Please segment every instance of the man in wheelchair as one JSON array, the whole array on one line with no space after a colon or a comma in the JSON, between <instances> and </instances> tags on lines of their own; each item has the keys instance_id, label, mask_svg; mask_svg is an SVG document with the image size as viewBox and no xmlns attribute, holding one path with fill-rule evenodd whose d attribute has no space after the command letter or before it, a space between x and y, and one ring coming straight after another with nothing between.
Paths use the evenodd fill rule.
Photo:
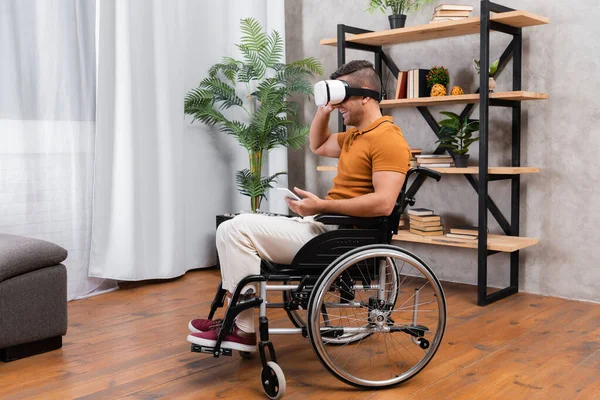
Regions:
<instances>
[{"instance_id":1,"label":"man in wheelchair","mask_svg":"<svg viewBox=\"0 0 600 400\"><path fill-rule=\"evenodd\" d=\"M333 180L333 187L324 200L307 191L293 188L302 199L298 201L287 198L289 208L303 218L274 217L257 214L242 214L220 225L216 234L217 247L221 269L223 289L228 290L228 300L240 280L247 276L260 274L261 258L279 264L290 264L298 250L312 238L334 227L315 221L312 216L323 213L365 217L387 216L391 213L403 184L409 165L410 149L399 127L395 126L391 117L382 116L379 106L380 78L369 61L351 61L332 73L330 79L344 81L352 88L370 89L376 98L364 96L351 96L336 104L329 103L319 107L311 125L310 134L310 149L317 155L339 159L337 176ZM233 332L222 341L221 347L247 351L256 351L256 343L254 309L249 309L237 315ZM193 319L189 324L191 334L188 339L192 343L213 348L217 340L215 327L221 322L204 319ZM328 128L331 113L336 109L342 114L345 125L353 127L346 132L332 133Z\"/></svg>"},{"instance_id":2,"label":"man in wheelchair","mask_svg":"<svg viewBox=\"0 0 600 400\"><path fill-rule=\"evenodd\" d=\"M266 393L272 399L280 399L285 391L285 377L277 362L269 334L301 334L308 338L319 360L338 379L359 387L388 387L410 379L428 364L441 342L445 326L445 298L439 282L429 267L413 254L390 244L404 206L414 203L414 195L427 175L439 180L439 173L421 168L409 169L410 149L400 130L388 116L382 116L379 107L381 84L373 65L367 61L353 61L344 65L331 75L331 80L318 82L315 86L315 101L319 107L310 128L310 148L316 155L338 158L338 172L325 200L307 191L294 188L301 200L287 199L288 207L300 216L293 218L243 213L219 225L216 236L222 279L207 319L190 320L188 341L192 343L192 351L212 354L216 357L238 350L243 358L257 350L254 308L260 307L258 348L262 363L261 382ZM269 328L266 307L284 308L295 328ZM332 133L328 128L331 113L336 109L342 114L345 125L353 127L346 132ZM267 302L267 290L282 291L283 303ZM212 320L216 309L224 305L225 297L229 300L223 320ZM405 182L414 171L418 176L407 191Z\"/></svg>"}]
</instances>

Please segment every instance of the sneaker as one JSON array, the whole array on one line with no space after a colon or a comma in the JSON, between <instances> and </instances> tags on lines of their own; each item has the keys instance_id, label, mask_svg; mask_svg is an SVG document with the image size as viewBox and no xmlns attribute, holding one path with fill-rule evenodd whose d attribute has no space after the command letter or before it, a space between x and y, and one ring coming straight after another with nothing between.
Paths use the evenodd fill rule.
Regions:
<instances>
[{"instance_id":1,"label":"sneaker","mask_svg":"<svg viewBox=\"0 0 600 400\"><path fill-rule=\"evenodd\" d=\"M208 319L194 319L189 322L188 327L191 332L195 333L199 333L209 331L217 328L221 326L223 320L221 319L212 320Z\"/></svg>"},{"instance_id":2,"label":"sneaker","mask_svg":"<svg viewBox=\"0 0 600 400\"><path fill-rule=\"evenodd\" d=\"M248 352L255 352L257 342L255 333L245 333L235 326L233 333L226 334L220 346L223 348ZM187 336L187 340L194 344L206 347L215 347L219 332L216 328L205 332L193 333Z\"/></svg>"}]
</instances>

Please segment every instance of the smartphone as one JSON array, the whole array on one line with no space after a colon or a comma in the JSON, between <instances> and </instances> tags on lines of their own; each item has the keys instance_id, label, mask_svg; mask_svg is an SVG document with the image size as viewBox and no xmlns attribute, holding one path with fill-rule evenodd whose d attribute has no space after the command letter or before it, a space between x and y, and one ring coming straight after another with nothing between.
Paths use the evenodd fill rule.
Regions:
<instances>
[{"instance_id":1,"label":"smartphone","mask_svg":"<svg viewBox=\"0 0 600 400\"><path fill-rule=\"evenodd\" d=\"M302 199L301 198L287 188L276 188L276 189L282 196L286 198L290 198L294 200L300 201Z\"/></svg>"}]
</instances>

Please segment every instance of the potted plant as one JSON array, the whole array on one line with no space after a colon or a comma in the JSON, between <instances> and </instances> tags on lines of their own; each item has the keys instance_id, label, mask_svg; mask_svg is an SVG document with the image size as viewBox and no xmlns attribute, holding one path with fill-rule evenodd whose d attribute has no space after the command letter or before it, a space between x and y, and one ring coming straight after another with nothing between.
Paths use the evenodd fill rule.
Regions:
<instances>
[{"instance_id":1,"label":"potted plant","mask_svg":"<svg viewBox=\"0 0 600 400\"><path fill-rule=\"evenodd\" d=\"M470 120L466 117L462 119L457 114L445 111L440 113L448 118L439 122L440 129L438 133L440 137L436 142L441 144L440 147L451 149L455 155L455 163L456 167L467 167L469 157L468 150L470 145L479 140L479 137L473 137L473 133L479 131L479 120Z\"/></svg>"},{"instance_id":2,"label":"potted plant","mask_svg":"<svg viewBox=\"0 0 600 400\"><path fill-rule=\"evenodd\" d=\"M369 0L369 6L368 10L371 14L377 10L380 10L385 13L387 9L392 12L388 17L391 29L402 28L405 26L406 14L412 11L418 11L424 4L432 2L434 0Z\"/></svg>"},{"instance_id":3,"label":"potted plant","mask_svg":"<svg viewBox=\"0 0 600 400\"><path fill-rule=\"evenodd\" d=\"M427 88L431 90L430 95L433 96L444 96L447 90L447 86L449 83L449 74L447 69L442 66L441 67L433 66L429 71L426 76ZM434 85L439 85L437 87Z\"/></svg>"},{"instance_id":4,"label":"potted plant","mask_svg":"<svg viewBox=\"0 0 600 400\"><path fill-rule=\"evenodd\" d=\"M208 125L220 127L220 131L233 136L248 151L249 167L237 172L236 177L239 193L251 197L251 211L257 212L266 192L283 172L266 177L262 177L262 167L264 159L271 150L280 146L300 148L305 144L309 131L309 126L301 124L297 118L297 104L288 100L291 94L312 95L312 86L306 79L316 74L323 75L323 68L319 61L312 57L285 64L281 62L284 52L283 41L278 31L273 31L268 35L254 18L241 19L242 43L237 45L243 55L243 60L226 57L209 69L208 76L201 81L198 87L189 91L185 98L184 113L193 116L193 122L197 120ZM224 111L235 107L243 112L235 114L241 119L234 119L233 113Z\"/></svg>"},{"instance_id":5,"label":"potted plant","mask_svg":"<svg viewBox=\"0 0 600 400\"><path fill-rule=\"evenodd\" d=\"M496 72L499 64L499 59L498 59L492 63L489 68L489 74L490 76L488 82L488 88L490 92L493 92L496 86L495 80L494 80L493 76ZM474 68L475 68L478 74L480 74L480 60L477 59L473 59Z\"/></svg>"}]
</instances>

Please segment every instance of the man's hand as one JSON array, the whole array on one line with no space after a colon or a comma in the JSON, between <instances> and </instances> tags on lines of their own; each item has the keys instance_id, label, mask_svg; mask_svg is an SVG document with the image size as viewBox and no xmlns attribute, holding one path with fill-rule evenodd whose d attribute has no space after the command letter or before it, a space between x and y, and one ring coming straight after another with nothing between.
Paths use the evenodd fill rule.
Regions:
<instances>
[{"instance_id":1,"label":"man's hand","mask_svg":"<svg viewBox=\"0 0 600 400\"><path fill-rule=\"evenodd\" d=\"M302 199L299 201L288 198L286 198L286 202L288 203L288 207L294 212L304 217L307 216L318 214L322 212L322 204L325 200L320 199L319 197L310 192L302 190L294 186L294 190Z\"/></svg>"}]
</instances>

